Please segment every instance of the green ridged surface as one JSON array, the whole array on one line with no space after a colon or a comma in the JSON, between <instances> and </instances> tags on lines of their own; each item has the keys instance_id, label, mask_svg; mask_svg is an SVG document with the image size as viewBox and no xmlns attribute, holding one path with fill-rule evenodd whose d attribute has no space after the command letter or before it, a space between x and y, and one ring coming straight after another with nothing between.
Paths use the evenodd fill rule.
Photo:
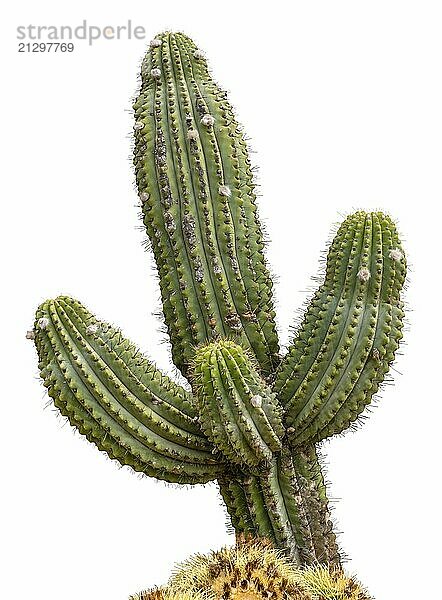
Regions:
<instances>
[{"instance_id":1,"label":"green ridged surface","mask_svg":"<svg viewBox=\"0 0 442 600\"><path fill-rule=\"evenodd\" d=\"M252 360L242 348L232 341L223 341L211 343L198 349L193 365L193 384L198 402L201 427L206 435L227 459L242 466L256 467L262 463L271 462L274 453L281 450L281 440L285 432L282 423L282 413L274 395L258 373Z\"/></svg>"},{"instance_id":2,"label":"green ridged surface","mask_svg":"<svg viewBox=\"0 0 442 600\"><path fill-rule=\"evenodd\" d=\"M231 523L235 530L236 534L244 534L256 537L258 534L253 518L250 512L246 496L245 495L241 478L236 474L229 473L218 479L219 490L223 499L230 517Z\"/></svg>"},{"instance_id":3,"label":"green ridged surface","mask_svg":"<svg viewBox=\"0 0 442 600\"><path fill-rule=\"evenodd\" d=\"M340 564L340 556L330 517L328 501L321 469L315 449L311 446L292 453L287 447L276 457L268 469L263 469L260 475L246 474L235 474L219 480L220 490L235 529L244 534L268 539L276 546L284 549L294 562L305 564L326 563L336 566Z\"/></svg>"},{"instance_id":4,"label":"green ridged surface","mask_svg":"<svg viewBox=\"0 0 442 600\"><path fill-rule=\"evenodd\" d=\"M285 408L287 424L290 428L292 441L296 444L321 440L345 430L357 419L378 389L393 360L399 342L402 337L403 307L400 294L405 279L406 267L396 229L392 221L381 213L368 213L358 212L348 217L341 226L329 251L325 281L312 300L296 337L280 367L274 388Z\"/></svg>"},{"instance_id":5,"label":"green ridged surface","mask_svg":"<svg viewBox=\"0 0 442 600\"><path fill-rule=\"evenodd\" d=\"M272 300L272 284L264 261L262 235L257 215L253 182L246 144L225 95L212 80L204 59L195 55L197 48L189 38L181 34L170 33L157 36L162 43L149 51L142 65L140 93L135 103L135 169L145 223L156 259L160 281L165 319L170 336L175 364L186 374L194 346L221 337L236 337L252 349L264 372L270 373L278 360L278 345ZM204 118L214 119L213 124L205 124Z\"/></svg>"},{"instance_id":6,"label":"green ridged surface","mask_svg":"<svg viewBox=\"0 0 442 600\"><path fill-rule=\"evenodd\" d=\"M65 296L42 304L37 313L35 328L41 375L50 395L61 412L84 434L111 457L149 475L171 482L182 483L202 483L215 479L223 470L222 464L218 462L212 452L213 448L201 433L193 415L193 410L189 394L162 374L125 339L118 330L98 320L78 302Z\"/></svg>"},{"instance_id":7,"label":"green ridged surface","mask_svg":"<svg viewBox=\"0 0 442 600\"><path fill-rule=\"evenodd\" d=\"M381 213L356 212L343 222L330 248L324 282L311 301L286 356L280 359L272 298L272 285L263 254L263 238L257 214L252 174L246 143L225 93L213 82L202 54L188 37L179 33L163 33L153 40L142 64L140 91L134 105L134 165L143 218L157 265L165 321L171 342L173 362L191 384L192 394L166 377L113 327L95 318L82 304L66 296L47 301L38 309L34 328L26 337L35 338L42 378L56 406L82 434L112 458L150 476L175 483L194 484L217 480L234 527L238 533L267 538L297 562L340 564L339 551L333 531L318 446L321 441L354 425L386 376L402 336L403 308L401 297L407 266L393 221Z\"/></svg>"},{"instance_id":8,"label":"green ridged surface","mask_svg":"<svg viewBox=\"0 0 442 600\"><path fill-rule=\"evenodd\" d=\"M309 537L311 538L314 550L315 562L326 563L337 566L340 564L341 557L335 534L333 530L333 524L330 514L329 501L319 456L314 445L308 445L291 450L292 466L295 472L299 492L303 505L308 526ZM302 531L299 539L302 544ZM307 558L306 562L311 562Z\"/></svg>"}]
</instances>

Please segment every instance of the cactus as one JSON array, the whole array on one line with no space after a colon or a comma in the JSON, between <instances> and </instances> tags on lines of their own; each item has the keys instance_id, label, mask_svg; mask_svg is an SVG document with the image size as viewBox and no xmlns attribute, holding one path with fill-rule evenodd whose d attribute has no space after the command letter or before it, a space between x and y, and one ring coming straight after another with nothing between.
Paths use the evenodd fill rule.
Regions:
<instances>
[{"instance_id":1,"label":"cactus","mask_svg":"<svg viewBox=\"0 0 442 600\"><path fill-rule=\"evenodd\" d=\"M216 480L237 534L268 539L298 564L326 563L338 566L340 555L330 517L319 447L325 439L354 427L386 376L402 335L403 307L400 295L407 266L394 223L383 213L356 212L344 220L329 248L324 281L312 298L285 356L280 354L272 298L272 283L263 252L264 240L257 212L253 178L246 143L225 93L212 81L203 53L182 33L163 33L154 39L142 64L140 92L134 104L134 164L143 218L157 266L165 321L170 340L173 362L190 384L188 391L159 371L119 330L94 317L81 303L66 296L44 302L38 309L33 331L42 379L59 411L84 435L115 460L149 476L177 484L200 484Z\"/></svg>"},{"instance_id":2,"label":"cactus","mask_svg":"<svg viewBox=\"0 0 442 600\"><path fill-rule=\"evenodd\" d=\"M195 555L177 567L168 584L162 588L150 590L131 597L131 600L171 600L188 598L194 600L266 600L270 598L274 600L369 600L368 594L354 578L347 575L340 569L316 565L306 568L299 568L292 563L279 551L262 542L242 540L233 547L227 547L207 555Z\"/></svg>"},{"instance_id":3,"label":"cactus","mask_svg":"<svg viewBox=\"0 0 442 600\"><path fill-rule=\"evenodd\" d=\"M186 593L181 592L176 593L171 591L167 589L163 589L159 588L148 591L143 591L138 594L131 596L130 600L209 600L200 594Z\"/></svg>"},{"instance_id":4,"label":"cactus","mask_svg":"<svg viewBox=\"0 0 442 600\"><path fill-rule=\"evenodd\" d=\"M192 557L179 566L169 582L167 589L173 592L188 592L201 595L207 598L229 600L262 600L270 598L277 600L313 600L307 592L302 580L302 571L287 560L281 552L269 547L265 544L253 542L241 542L235 546L225 548L207 555L199 555Z\"/></svg>"},{"instance_id":5,"label":"cactus","mask_svg":"<svg viewBox=\"0 0 442 600\"><path fill-rule=\"evenodd\" d=\"M368 593L354 577L347 576L342 570L336 569L332 569L322 566L304 568L302 571L302 579L306 590L313 598L323 600L370 600Z\"/></svg>"}]
</instances>

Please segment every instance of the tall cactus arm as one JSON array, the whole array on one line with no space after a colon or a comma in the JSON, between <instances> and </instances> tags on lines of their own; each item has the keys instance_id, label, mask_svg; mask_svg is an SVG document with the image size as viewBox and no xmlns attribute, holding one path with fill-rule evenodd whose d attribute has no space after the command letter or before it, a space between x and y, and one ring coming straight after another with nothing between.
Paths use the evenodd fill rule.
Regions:
<instances>
[{"instance_id":1,"label":"tall cactus arm","mask_svg":"<svg viewBox=\"0 0 442 600\"><path fill-rule=\"evenodd\" d=\"M383 380L393 360L401 337L404 312L400 294L405 280L406 268L405 260L396 229L392 221L382 213L357 212L347 218L341 226L330 248L324 284L318 290L309 306L299 331L279 369L274 388L285 409L289 434L294 444L318 441L347 429L360 415Z\"/></svg>"},{"instance_id":2,"label":"tall cactus arm","mask_svg":"<svg viewBox=\"0 0 442 600\"><path fill-rule=\"evenodd\" d=\"M135 171L145 223L158 267L165 319L171 339L173 360L186 376L196 345L222 337L236 336L254 352L263 370L268 374L278 361L278 345L271 294L271 280L264 260L262 234L257 215L251 170L245 142L225 95L215 84L209 75L205 59L190 39L180 33L164 33L155 39L142 65L140 93L135 103Z\"/></svg>"},{"instance_id":3,"label":"tall cactus arm","mask_svg":"<svg viewBox=\"0 0 442 600\"><path fill-rule=\"evenodd\" d=\"M257 372L251 359L241 347L232 341L223 340L209 344L198 349L193 364L192 380L198 404L201 427L207 436L229 461L243 466L256 467L262 463L271 462L274 453L281 450L281 440L285 433L282 423L281 409L270 389Z\"/></svg>"},{"instance_id":4,"label":"tall cactus arm","mask_svg":"<svg viewBox=\"0 0 442 600\"><path fill-rule=\"evenodd\" d=\"M124 339L119 331L107 324L100 322L78 302L66 297L44 302L37 311L35 326L35 338L42 378L55 404L71 423L111 457L151 476L175 483L203 483L214 479L222 473L224 468L212 452L212 446L203 435L193 417L190 395L157 370L154 365L135 351L131 343Z\"/></svg>"}]
</instances>

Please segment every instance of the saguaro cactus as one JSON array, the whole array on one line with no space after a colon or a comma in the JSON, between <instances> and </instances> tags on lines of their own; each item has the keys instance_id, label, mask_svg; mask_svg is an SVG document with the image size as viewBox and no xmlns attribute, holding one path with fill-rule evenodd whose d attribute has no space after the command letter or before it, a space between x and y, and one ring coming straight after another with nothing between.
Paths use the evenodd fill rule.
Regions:
<instances>
[{"instance_id":1,"label":"saguaro cactus","mask_svg":"<svg viewBox=\"0 0 442 600\"><path fill-rule=\"evenodd\" d=\"M171 344L173 361L190 383L189 392L156 369L118 330L95 318L80 302L63 296L40 305L33 330L43 381L60 412L92 442L122 464L156 478L175 483L194 484L217 480L235 530L241 534L269 539L298 563L339 563L340 557L329 514L328 502L317 449L323 440L352 426L369 403L389 369L402 334L403 307L400 294L407 268L394 223L382 213L355 212L343 222L329 249L324 281L312 299L286 355L280 356L272 298L272 284L263 253L263 238L256 208L253 179L246 144L225 93L212 81L203 54L188 37L179 33L163 33L154 39L142 64L140 93L134 104L135 170L144 221L157 265L165 320Z\"/></svg>"}]
</instances>

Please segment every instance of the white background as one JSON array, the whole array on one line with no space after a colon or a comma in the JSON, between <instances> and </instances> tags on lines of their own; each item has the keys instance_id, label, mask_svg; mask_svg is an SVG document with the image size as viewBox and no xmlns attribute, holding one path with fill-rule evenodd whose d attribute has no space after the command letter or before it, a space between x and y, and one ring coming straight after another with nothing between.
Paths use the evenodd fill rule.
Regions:
<instances>
[{"instance_id":1,"label":"white background","mask_svg":"<svg viewBox=\"0 0 442 600\"><path fill-rule=\"evenodd\" d=\"M225 530L225 517L215 486L175 489L120 469L57 419L38 380L35 351L24 337L40 301L63 292L79 298L101 317L119 324L163 369L170 370L169 353L154 313L160 309L151 256L143 252L131 163L131 98L137 89L137 73L147 40L78 42L74 54L18 54L16 36L17 25L78 25L86 18L91 25L144 25L149 37L166 28L178 28L192 36L209 57L215 77L227 88L252 141L261 185L260 210L271 240L267 254L278 282L276 289L280 335L285 343L297 309L302 306L333 224L354 208L381 208L397 219L411 265L407 295L409 325L394 379L362 430L326 444L331 495L340 499L334 514L343 533L340 542L352 560L349 565L379 600L435 598L440 594L440 425L441 269L440 248L442 177L442 16L440 3L427 1L269 2L265 8L251 2L89 2L64 3L38 0L8 4L9 16L2 18L2 108L3 260L1 452L1 536L3 553L0 596L52 600L121 600L140 589L166 580L174 562L234 540Z\"/></svg>"}]
</instances>

